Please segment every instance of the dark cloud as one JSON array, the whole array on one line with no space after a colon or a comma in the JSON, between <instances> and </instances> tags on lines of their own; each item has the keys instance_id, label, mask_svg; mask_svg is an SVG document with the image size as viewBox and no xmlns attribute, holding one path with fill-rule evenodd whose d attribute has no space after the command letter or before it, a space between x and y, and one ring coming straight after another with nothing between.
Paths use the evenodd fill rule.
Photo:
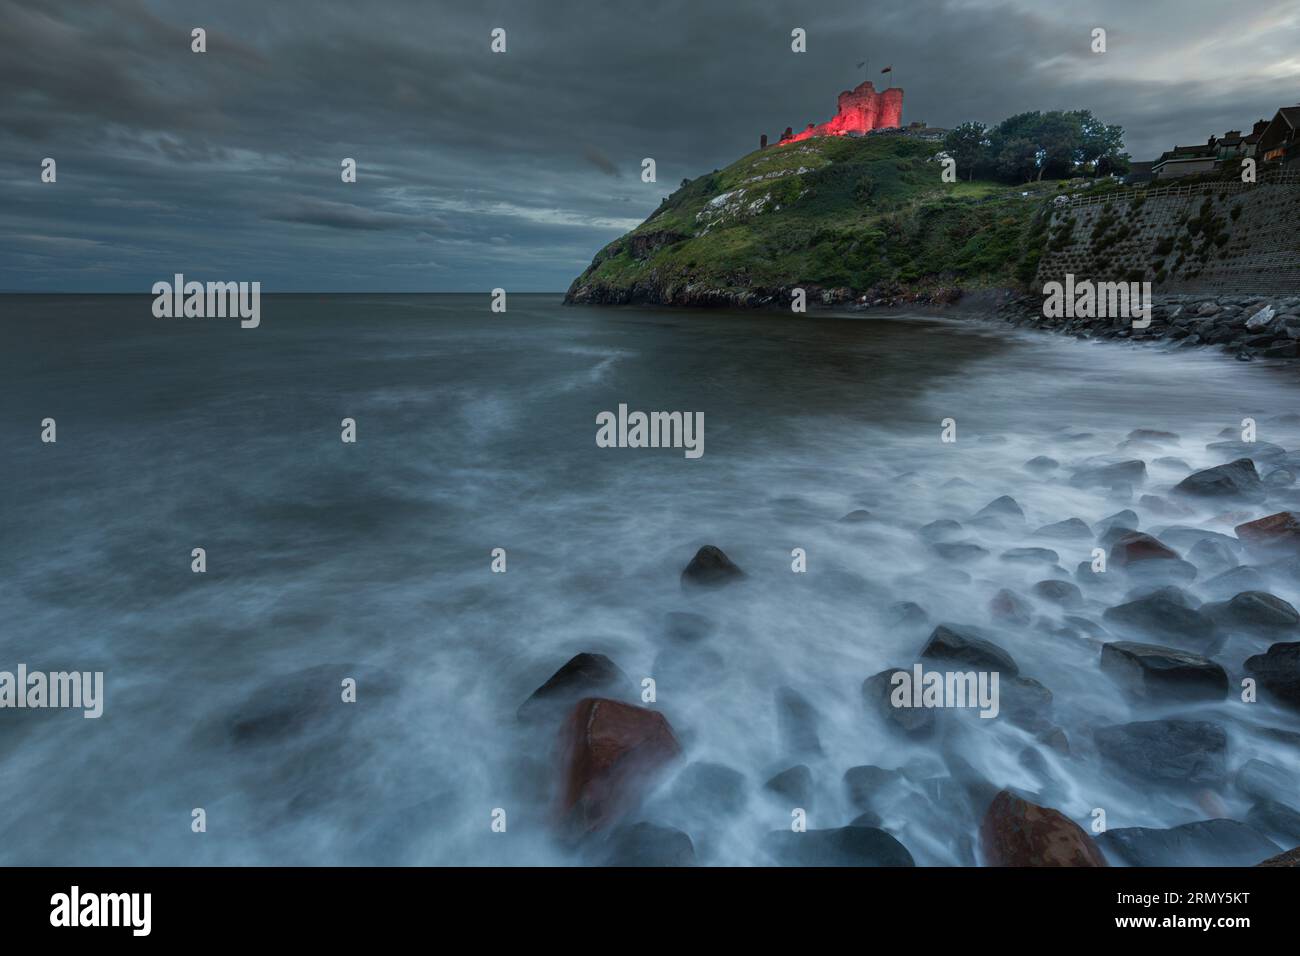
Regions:
<instances>
[{"instance_id":1,"label":"dark cloud","mask_svg":"<svg viewBox=\"0 0 1300 956\"><path fill-rule=\"evenodd\" d=\"M214 278L261 279L266 289L562 289L600 246L649 213L676 182L726 164L757 145L759 135L830 117L837 93L889 63L906 92L904 118L948 127L968 118L993 122L1024 109L1085 108L1124 127L1136 158L1248 124L1297 99L1299 8L1292 0L1254 0L1227 7L1212 0L1095 0L1087 5L1025 0L913 0L902 2L759 0L604 0L497 0L456 6L408 0L371 4L325 0L100 0L92 5L0 0L0 289L145 289L173 263L204 263ZM58 184L39 184L39 163L47 155L59 160ZM489 33L497 25L508 30L508 53L491 54ZM1093 27L1107 29L1109 50L1099 57L1088 48ZM798 25L808 33L808 54L790 53L790 31ZM346 156L358 160L357 183L341 183L339 163ZM190 30L208 30L208 54L190 53ZM640 161L656 158L659 184L640 182ZM76 237L94 246L32 242L31 236Z\"/></svg>"}]
</instances>

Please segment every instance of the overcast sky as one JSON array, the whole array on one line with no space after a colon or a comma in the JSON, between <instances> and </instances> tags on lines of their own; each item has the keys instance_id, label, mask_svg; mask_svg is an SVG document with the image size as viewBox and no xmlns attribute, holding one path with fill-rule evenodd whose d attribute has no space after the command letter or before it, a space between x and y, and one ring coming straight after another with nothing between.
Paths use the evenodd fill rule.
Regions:
<instances>
[{"instance_id":1,"label":"overcast sky","mask_svg":"<svg viewBox=\"0 0 1300 956\"><path fill-rule=\"evenodd\" d=\"M77 0L0 0L0 290L141 291L178 271L193 279L261 280L264 291L544 291L563 290L602 245L641 221L680 181L723 166L757 146L759 135L830 118L837 94L891 64L905 93L904 119L948 127L970 118L992 123L1021 110L1086 108L1127 130L1127 147L1137 160L1250 123L1300 101L1300 2L1292 0L915 0L666 0L354 0ZM1093 27L1107 29L1109 51L1099 56L1089 49ZM657 161L658 183L641 183L639 162L648 155ZM57 159L57 184L40 183L41 160ZM192 28L207 29L207 53L190 52ZM791 53L790 31L805 28L809 52ZM492 28L507 30L507 53L489 51ZM340 182L340 161L358 161L357 183Z\"/></svg>"}]
</instances>

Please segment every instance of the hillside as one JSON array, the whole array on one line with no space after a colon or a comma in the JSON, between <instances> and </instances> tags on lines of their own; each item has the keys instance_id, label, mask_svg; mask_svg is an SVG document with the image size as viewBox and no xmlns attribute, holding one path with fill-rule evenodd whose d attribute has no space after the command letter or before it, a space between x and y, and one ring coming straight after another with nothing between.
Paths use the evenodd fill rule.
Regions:
<instances>
[{"instance_id":1,"label":"hillside","mask_svg":"<svg viewBox=\"0 0 1300 956\"><path fill-rule=\"evenodd\" d=\"M754 151L722 170L682 183L642 225L603 248L565 295L568 302L748 306L787 301L793 287L805 288L811 302L906 296L940 301L975 288L1022 286L1032 279L1047 231L1043 199L1056 189L1055 182L1015 188L989 182L942 183L936 145L907 135L828 136Z\"/></svg>"}]
</instances>

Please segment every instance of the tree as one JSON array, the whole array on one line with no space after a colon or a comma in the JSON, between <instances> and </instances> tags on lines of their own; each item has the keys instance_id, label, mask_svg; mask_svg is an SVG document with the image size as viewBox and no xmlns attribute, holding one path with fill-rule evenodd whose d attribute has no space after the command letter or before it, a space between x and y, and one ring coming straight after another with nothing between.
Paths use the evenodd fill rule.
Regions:
<instances>
[{"instance_id":1,"label":"tree","mask_svg":"<svg viewBox=\"0 0 1300 956\"><path fill-rule=\"evenodd\" d=\"M968 181L972 179L977 168L987 167L989 146L988 129L986 125L975 121L966 121L950 131L944 139L944 151L956 161L958 170L967 171Z\"/></svg>"}]
</instances>

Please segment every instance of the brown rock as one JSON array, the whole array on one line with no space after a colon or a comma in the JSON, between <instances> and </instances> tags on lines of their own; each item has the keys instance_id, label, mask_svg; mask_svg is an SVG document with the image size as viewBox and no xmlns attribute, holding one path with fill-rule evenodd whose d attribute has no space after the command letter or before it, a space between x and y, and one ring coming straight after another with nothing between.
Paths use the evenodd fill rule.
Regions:
<instances>
[{"instance_id":1,"label":"brown rock","mask_svg":"<svg viewBox=\"0 0 1300 956\"><path fill-rule=\"evenodd\" d=\"M1106 861L1100 850L1083 829L1056 810L1035 805L1003 790L994 799L984 817L980 830L980 845L986 863L991 866L1039 867L1066 867L1107 866Z\"/></svg>"},{"instance_id":2,"label":"brown rock","mask_svg":"<svg viewBox=\"0 0 1300 956\"><path fill-rule=\"evenodd\" d=\"M1266 867L1293 867L1300 866L1300 847L1298 847L1269 858L1255 865L1257 866Z\"/></svg>"},{"instance_id":3,"label":"brown rock","mask_svg":"<svg viewBox=\"0 0 1300 956\"><path fill-rule=\"evenodd\" d=\"M681 754L681 748L667 720L658 712L604 698L585 698L577 703L562 731L565 774L561 810L567 820L583 832L600 829L632 806L664 767Z\"/></svg>"},{"instance_id":4,"label":"brown rock","mask_svg":"<svg viewBox=\"0 0 1300 956\"><path fill-rule=\"evenodd\" d=\"M1249 544L1266 547L1300 547L1300 517L1292 512L1280 512L1275 514L1236 526L1234 530L1238 537Z\"/></svg>"},{"instance_id":5,"label":"brown rock","mask_svg":"<svg viewBox=\"0 0 1300 956\"><path fill-rule=\"evenodd\" d=\"M1178 560L1180 556L1157 539L1145 533L1134 531L1120 538L1112 547L1109 557L1110 564L1114 566L1123 566L1145 560L1160 559L1169 559Z\"/></svg>"}]
</instances>

